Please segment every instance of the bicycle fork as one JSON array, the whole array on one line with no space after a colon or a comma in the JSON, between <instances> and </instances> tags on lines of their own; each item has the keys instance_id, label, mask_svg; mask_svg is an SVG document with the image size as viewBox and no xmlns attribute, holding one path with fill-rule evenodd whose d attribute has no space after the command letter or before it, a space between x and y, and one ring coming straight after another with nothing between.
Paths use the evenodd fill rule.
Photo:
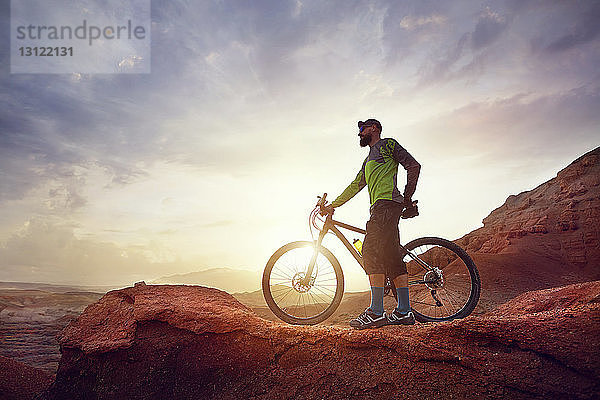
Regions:
<instances>
[{"instance_id":1,"label":"bicycle fork","mask_svg":"<svg viewBox=\"0 0 600 400\"><path fill-rule=\"evenodd\" d=\"M311 286L312 275L321 244L324 237L329 229L327 222L320 232L318 239L313 243L314 247L312 256L307 269L305 277L302 279L301 284L305 286Z\"/></svg>"}]
</instances>

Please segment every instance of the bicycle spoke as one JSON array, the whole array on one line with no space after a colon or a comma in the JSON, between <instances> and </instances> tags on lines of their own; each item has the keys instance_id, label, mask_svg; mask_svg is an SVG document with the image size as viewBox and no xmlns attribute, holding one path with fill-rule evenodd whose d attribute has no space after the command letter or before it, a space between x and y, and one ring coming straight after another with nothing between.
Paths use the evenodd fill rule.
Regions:
<instances>
[{"instance_id":1,"label":"bicycle spoke","mask_svg":"<svg viewBox=\"0 0 600 400\"><path fill-rule=\"evenodd\" d=\"M417 303L429 306L437 306L434 304L432 304L418 301L414 300L410 300L411 303Z\"/></svg>"},{"instance_id":2,"label":"bicycle spoke","mask_svg":"<svg viewBox=\"0 0 600 400\"><path fill-rule=\"evenodd\" d=\"M442 306L446 311L447 315L452 315L452 312L449 311L447 307L445 302L442 302ZM451 301L450 303L453 308Z\"/></svg>"},{"instance_id":3,"label":"bicycle spoke","mask_svg":"<svg viewBox=\"0 0 600 400\"><path fill-rule=\"evenodd\" d=\"M291 289L282 296L284 297L280 297L278 301L279 302L281 302L281 304L284 304L283 301L288 295L288 294L293 292L293 288L289 288Z\"/></svg>"},{"instance_id":4,"label":"bicycle spoke","mask_svg":"<svg viewBox=\"0 0 600 400\"><path fill-rule=\"evenodd\" d=\"M334 296L329 295L329 294L322 291L321 288L317 287L313 287L314 289L319 291L322 295L327 297L328 298L333 298Z\"/></svg>"},{"instance_id":5,"label":"bicycle spoke","mask_svg":"<svg viewBox=\"0 0 600 400\"><path fill-rule=\"evenodd\" d=\"M449 298L450 303L455 310L456 311L457 311L461 308L454 305L452 301L453 298L455 303L460 305L461 301L455 297L449 292L444 289L444 291Z\"/></svg>"},{"instance_id":6,"label":"bicycle spoke","mask_svg":"<svg viewBox=\"0 0 600 400\"><path fill-rule=\"evenodd\" d=\"M298 300L296 304L295 311L297 314L299 306L301 297L301 295L299 295L298 298Z\"/></svg>"},{"instance_id":7,"label":"bicycle spoke","mask_svg":"<svg viewBox=\"0 0 600 400\"><path fill-rule=\"evenodd\" d=\"M325 286L329 286L327 285L319 285L318 287L324 290L327 290L331 292L335 293L335 290L333 290Z\"/></svg>"},{"instance_id":8,"label":"bicycle spoke","mask_svg":"<svg viewBox=\"0 0 600 400\"><path fill-rule=\"evenodd\" d=\"M321 274L321 276L329 275L331 274L335 275L335 271L331 270L333 271L328 272L324 274Z\"/></svg>"},{"instance_id":9,"label":"bicycle spoke","mask_svg":"<svg viewBox=\"0 0 600 400\"><path fill-rule=\"evenodd\" d=\"M330 302L330 298L321 293L314 292L314 296L317 298L320 303L327 304ZM325 299L321 298L321 296L325 296Z\"/></svg>"},{"instance_id":10,"label":"bicycle spoke","mask_svg":"<svg viewBox=\"0 0 600 400\"><path fill-rule=\"evenodd\" d=\"M327 279L321 279L317 280L320 282L331 281L336 281L338 280L334 277L335 278Z\"/></svg>"},{"instance_id":11,"label":"bicycle spoke","mask_svg":"<svg viewBox=\"0 0 600 400\"><path fill-rule=\"evenodd\" d=\"M278 293L282 291L289 290L293 290L293 287L290 286L278 285L281 286L271 290L272 293Z\"/></svg>"},{"instance_id":12,"label":"bicycle spoke","mask_svg":"<svg viewBox=\"0 0 600 400\"><path fill-rule=\"evenodd\" d=\"M285 275L285 276L279 274L279 270L278 272L272 272L271 276L275 276L282 280L292 280L292 277L290 276Z\"/></svg>"},{"instance_id":13,"label":"bicycle spoke","mask_svg":"<svg viewBox=\"0 0 600 400\"><path fill-rule=\"evenodd\" d=\"M293 267L289 265L282 265L282 267L279 271L282 273L285 273L285 271L290 271L289 272L289 274L292 274L287 276L291 277L290 278L290 279L294 276L297 271L295 271L294 267ZM287 268L285 270L283 268Z\"/></svg>"},{"instance_id":14,"label":"bicycle spoke","mask_svg":"<svg viewBox=\"0 0 600 400\"><path fill-rule=\"evenodd\" d=\"M281 301L290 293L294 291L294 290L291 286L289 289L285 290L286 289L282 289L276 293L278 294L279 296L280 294L279 298Z\"/></svg>"},{"instance_id":15,"label":"bicycle spoke","mask_svg":"<svg viewBox=\"0 0 600 400\"><path fill-rule=\"evenodd\" d=\"M317 315L319 312L319 307L317 306L319 303L314 297L312 293L308 292L308 294L311 298L313 301L312 303L315 308L317 312Z\"/></svg>"}]
</instances>

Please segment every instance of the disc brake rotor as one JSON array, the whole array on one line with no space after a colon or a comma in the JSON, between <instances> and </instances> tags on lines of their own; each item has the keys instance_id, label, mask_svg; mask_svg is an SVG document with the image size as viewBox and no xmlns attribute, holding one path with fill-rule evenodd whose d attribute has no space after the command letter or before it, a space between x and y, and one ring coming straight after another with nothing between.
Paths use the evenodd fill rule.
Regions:
<instances>
[{"instance_id":1,"label":"disc brake rotor","mask_svg":"<svg viewBox=\"0 0 600 400\"><path fill-rule=\"evenodd\" d=\"M305 293L309 291L311 291L310 290L314 284L315 279L314 277L310 279L309 283L307 285L303 282L306 275L304 272L297 272L292 279L292 285L295 290L300 293Z\"/></svg>"}]
</instances>

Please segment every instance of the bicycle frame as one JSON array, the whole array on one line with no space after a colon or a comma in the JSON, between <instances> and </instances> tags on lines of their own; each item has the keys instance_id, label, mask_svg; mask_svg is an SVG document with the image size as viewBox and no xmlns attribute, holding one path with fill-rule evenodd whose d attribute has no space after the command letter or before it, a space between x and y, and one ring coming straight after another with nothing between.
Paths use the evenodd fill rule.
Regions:
<instances>
[{"instance_id":1,"label":"bicycle frame","mask_svg":"<svg viewBox=\"0 0 600 400\"><path fill-rule=\"evenodd\" d=\"M327 233L331 230L335 235L344 245L364 270L364 264L362 256L341 232L337 227L339 227L353 231L362 234L366 234L366 230L338 221L332 219L332 214L328 214L324 224L315 243L315 248L308 267L303 283L307 285L311 282L310 281L318 253L318 250L321 246L323 239ZM403 255L408 255L422 267L428 271L432 269L427 263L422 260L416 255L410 252L401 244L400 245ZM428 283L424 281L412 281L408 284L417 284Z\"/></svg>"}]
</instances>

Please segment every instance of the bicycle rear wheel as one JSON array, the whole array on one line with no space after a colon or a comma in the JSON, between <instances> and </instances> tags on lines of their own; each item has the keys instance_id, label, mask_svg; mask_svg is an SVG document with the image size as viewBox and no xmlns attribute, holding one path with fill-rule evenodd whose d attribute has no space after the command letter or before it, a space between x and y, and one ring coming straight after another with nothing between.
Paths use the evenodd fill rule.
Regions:
<instances>
[{"instance_id":1,"label":"bicycle rear wheel","mask_svg":"<svg viewBox=\"0 0 600 400\"><path fill-rule=\"evenodd\" d=\"M279 318L288 323L306 325L316 324L325 320L333 313L340 304L344 290L344 278L340 264L333 254L327 249L321 246L318 251L314 269L308 283L303 282L306 276L307 269L314 252L314 243L307 241L299 241L287 244L276 251L269 260L263 273L262 288L265 301L273 313Z\"/></svg>"},{"instance_id":2,"label":"bicycle rear wheel","mask_svg":"<svg viewBox=\"0 0 600 400\"><path fill-rule=\"evenodd\" d=\"M404 258L408 272L410 303L416 319L420 322L427 322L444 321L466 317L474 310L480 297L481 283L478 271L472 259L461 247L450 241L441 238L431 237L423 237L409 242L405 247L409 252Z\"/></svg>"}]
</instances>

